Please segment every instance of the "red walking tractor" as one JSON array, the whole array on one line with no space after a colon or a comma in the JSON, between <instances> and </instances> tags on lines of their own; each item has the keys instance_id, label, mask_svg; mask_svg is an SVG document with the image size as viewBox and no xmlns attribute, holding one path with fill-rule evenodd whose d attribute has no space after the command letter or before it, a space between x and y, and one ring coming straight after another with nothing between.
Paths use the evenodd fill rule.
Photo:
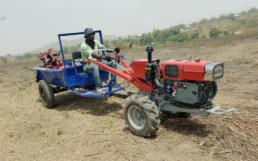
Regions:
<instances>
[{"instance_id":1,"label":"red walking tractor","mask_svg":"<svg viewBox=\"0 0 258 161\"><path fill-rule=\"evenodd\" d=\"M132 84L139 89L138 93L132 94L127 97L123 106L125 119L131 131L136 135L144 137L149 137L156 134L160 120L163 114L175 115L183 117L187 117L191 114L201 115L222 114L233 111L235 109L222 109L218 106L213 104L212 100L215 96L217 92L217 85L216 80L222 78L224 73L224 64L219 62L214 62L198 60L175 60L173 59L162 62L157 59L152 59L153 47L149 46L146 49L147 55L147 59L133 60L129 66L123 59L121 62L120 70L112 68L104 64L100 61L92 60L88 61L93 62L103 69L102 74L102 80L107 80L108 73L112 73ZM54 94L57 87L60 91L69 90L81 96L86 97L102 98L123 89L116 87L112 88L112 83L102 89L107 92L102 95L97 94L95 89L91 89L94 82L90 73L83 73L82 68L84 62L77 66L65 60L60 37L59 37L60 45L60 50L63 57L64 68L59 69L55 69L43 67L32 68L37 71L37 81L39 81L39 91L43 102L46 107L51 108L54 106ZM72 33L68 34L59 34L59 36L64 36L79 34L84 33ZM80 91L76 91L76 87L85 88L84 92ZM101 31L97 31L100 35L102 41ZM92 86L88 90L88 85Z\"/></svg>"}]
</instances>

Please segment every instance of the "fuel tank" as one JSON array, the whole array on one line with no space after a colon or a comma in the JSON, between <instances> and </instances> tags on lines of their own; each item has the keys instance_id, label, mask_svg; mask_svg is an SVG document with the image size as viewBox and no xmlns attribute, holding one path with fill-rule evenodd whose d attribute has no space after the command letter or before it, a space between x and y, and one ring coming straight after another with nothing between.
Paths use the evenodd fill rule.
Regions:
<instances>
[{"instance_id":1,"label":"fuel tank","mask_svg":"<svg viewBox=\"0 0 258 161\"><path fill-rule=\"evenodd\" d=\"M224 64L219 62L208 61L198 60L178 60L173 59L159 63L160 66L157 70L159 78L160 76L160 71L161 71L163 78L167 80L189 81L191 80L194 81L214 81L218 79L223 77L224 73ZM145 79L145 66L148 62L147 59L140 59L138 60L133 60L130 66L131 66L132 72L136 77L143 79Z\"/></svg>"},{"instance_id":2,"label":"fuel tank","mask_svg":"<svg viewBox=\"0 0 258 161\"><path fill-rule=\"evenodd\" d=\"M185 80L204 81L205 81L205 66L210 63L209 61L193 60L178 60L170 59L172 60L165 61L161 63L162 70L162 74L165 79L170 80L181 80L181 81Z\"/></svg>"}]
</instances>

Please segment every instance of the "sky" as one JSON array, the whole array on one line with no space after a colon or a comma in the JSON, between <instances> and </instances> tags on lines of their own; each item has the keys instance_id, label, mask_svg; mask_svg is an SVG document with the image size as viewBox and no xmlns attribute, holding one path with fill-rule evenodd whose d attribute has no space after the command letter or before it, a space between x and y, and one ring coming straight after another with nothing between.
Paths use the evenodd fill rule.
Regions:
<instances>
[{"instance_id":1,"label":"sky","mask_svg":"<svg viewBox=\"0 0 258 161\"><path fill-rule=\"evenodd\" d=\"M155 29L163 29L180 24L188 24L206 18L217 17L224 14L233 13L238 13L242 11L246 11L252 7L258 8L258 0L89 0L4 0L0 0L0 19L5 16L5 20L0 20L0 55L5 55L10 54L14 55L32 51L45 45L57 41L57 33L81 32L87 27L91 27L95 30L102 30L103 35L112 35L119 36L136 35L151 32Z\"/></svg>"}]
</instances>

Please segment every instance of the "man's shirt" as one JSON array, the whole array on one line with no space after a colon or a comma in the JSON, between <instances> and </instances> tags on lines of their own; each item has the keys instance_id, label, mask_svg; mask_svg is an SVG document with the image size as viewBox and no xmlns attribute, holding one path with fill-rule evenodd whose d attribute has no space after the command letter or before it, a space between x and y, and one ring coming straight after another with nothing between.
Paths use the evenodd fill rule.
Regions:
<instances>
[{"instance_id":1,"label":"man's shirt","mask_svg":"<svg viewBox=\"0 0 258 161\"><path fill-rule=\"evenodd\" d=\"M99 42L100 41L94 40L94 49L93 49L85 42L82 43L80 48L82 56L83 61L84 60L88 60L88 56L89 57L92 52L93 54L93 50L103 49L103 45ZM96 52L95 50L94 54L98 54L97 50Z\"/></svg>"}]
</instances>

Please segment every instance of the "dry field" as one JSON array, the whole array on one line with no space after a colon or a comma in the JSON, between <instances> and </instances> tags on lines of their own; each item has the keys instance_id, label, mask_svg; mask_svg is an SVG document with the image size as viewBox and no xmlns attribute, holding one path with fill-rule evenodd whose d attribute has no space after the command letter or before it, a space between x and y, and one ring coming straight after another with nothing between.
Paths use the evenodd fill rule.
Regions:
<instances>
[{"instance_id":1,"label":"dry field","mask_svg":"<svg viewBox=\"0 0 258 161\"><path fill-rule=\"evenodd\" d=\"M56 95L57 107L51 110L44 108L39 99L38 89L34 73L29 69L42 64L39 60L23 61L10 61L6 64L0 63L0 161L17 161L21 160L28 161L48 161L111 160L124 160L133 161L137 160L156 161L180 161L191 160L195 161L242 160L258 161L258 43L258 39L246 39L235 41L214 41L211 45L205 42L198 44L189 43L185 44L165 45L155 47L153 56L162 60L173 58L180 59L191 55L196 58L221 61L225 63L225 77L218 81L219 91L213 102L224 108L234 107L236 111L229 114L205 117L193 116L188 119L170 119L161 124L156 137L148 139L135 136L127 129L122 113L122 106L124 99L112 96L104 100L83 98L67 92ZM128 60L145 57L144 48L135 47L130 50L125 50ZM128 90L137 91L134 87L129 86Z\"/></svg>"}]
</instances>

